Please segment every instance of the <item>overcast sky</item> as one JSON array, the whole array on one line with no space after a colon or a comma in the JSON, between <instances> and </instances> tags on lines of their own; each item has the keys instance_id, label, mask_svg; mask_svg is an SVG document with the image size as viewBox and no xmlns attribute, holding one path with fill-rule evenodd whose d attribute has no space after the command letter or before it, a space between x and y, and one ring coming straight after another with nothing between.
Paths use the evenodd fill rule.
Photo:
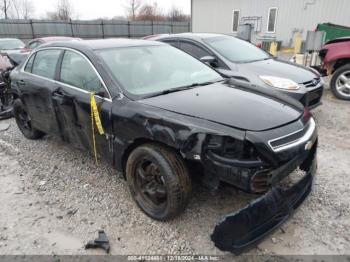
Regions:
<instances>
[{"instance_id":1,"label":"overcast sky","mask_svg":"<svg viewBox=\"0 0 350 262\"><path fill-rule=\"evenodd\" d=\"M125 15L125 4L128 0L71 0L73 7L74 11L74 15L81 19L111 18L115 16ZM150 3L157 2L160 9L164 12L168 10L173 6L181 9L184 13L190 14L190 4L191 0L140 0L146 3ZM35 18L43 18L47 12L53 11L55 6L56 6L57 0L32 0L35 10Z\"/></svg>"}]
</instances>

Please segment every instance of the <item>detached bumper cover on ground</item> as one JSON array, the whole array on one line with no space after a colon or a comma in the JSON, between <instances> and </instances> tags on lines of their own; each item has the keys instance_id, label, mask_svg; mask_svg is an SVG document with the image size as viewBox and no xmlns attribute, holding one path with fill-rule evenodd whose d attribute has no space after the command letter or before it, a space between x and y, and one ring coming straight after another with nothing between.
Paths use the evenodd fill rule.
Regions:
<instances>
[{"instance_id":1,"label":"detached bumper cover on ground","mask_svg":"<svg viewBox=\"0 0 350 262\"><path fill-rule=\"evenodd\" d=\"M245 250L255 245L266 236L288 219L299 205L304 201L311 191L313 179L317 168L316 149L301 165L301 169L305 168L306 174L301 180L291 187L287 189L277 186L273 188L266 194L254 201L244 208L226 216L215 228L211 238L217 248L224 251L230 251L238 255Z\"/></svg>"}]
</instances>

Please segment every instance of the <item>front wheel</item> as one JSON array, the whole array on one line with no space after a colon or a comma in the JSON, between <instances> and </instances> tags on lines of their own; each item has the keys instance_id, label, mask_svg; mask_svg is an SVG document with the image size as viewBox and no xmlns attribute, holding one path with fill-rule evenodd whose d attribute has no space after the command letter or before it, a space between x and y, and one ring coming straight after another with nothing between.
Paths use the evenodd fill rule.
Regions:
<instances>
[{"instance_id":1,"label":"front wheel","mask_svg":"<svg viewBox=\"0 0 350 262\"><path fill-rule=\"evenodd\" d=\"M191 191L191 182L188 171L183 159L174 151L168 148L159 145L151 144L145 144L134 149L127 160L126 171L126 176L130 191L135 201L140 208L144 212L153 219L165 221L175 217L183 211L188 203Z\"/></svg>"},{"instance_id":2,"label":"front wheel","mask_svg":"<svg viewBox=\"0 0 350 262\"><path fill-rule=\"evenodd\" d=\"M337 98L345 100L350 100L350 64L341 67L337 69L332 77L330 85L332 91Z\"/></svg>"},{"instance_id":3,"label":"front wheel","mask_svg":"<svg viewBox=\"0 0 350 262\"><path fill-rule=\"evenodd\" d=\"M41 138L45 135L44 133L34 128L31 123L31 120L23 104L20 99L16 99L13 105L14 116L17 124L20 130L25 137L32 140Z\"/></svg>"}]
</instances>

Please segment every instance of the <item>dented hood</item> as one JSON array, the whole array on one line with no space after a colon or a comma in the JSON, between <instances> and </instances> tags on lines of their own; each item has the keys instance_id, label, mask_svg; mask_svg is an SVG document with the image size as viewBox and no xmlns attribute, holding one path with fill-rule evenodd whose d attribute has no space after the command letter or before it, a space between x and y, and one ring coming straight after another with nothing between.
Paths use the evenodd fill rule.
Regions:
<instances>
[{"instance_id":1,"label":"dented hood","mask_svg":"<svg viewBox=\"0 0 350 262\"><path fill-rule=\"evenodd\" d=\"M138 102L166 110L189 116L203 119L229 126L245 130L260 131L269 129L287 124L296 120L301 116L302 112L294 108L286 102L267 96L259 94L246 90L241 89L222 83L217 83L200 87L145 99Z\"/></svg>"}]
</instances>

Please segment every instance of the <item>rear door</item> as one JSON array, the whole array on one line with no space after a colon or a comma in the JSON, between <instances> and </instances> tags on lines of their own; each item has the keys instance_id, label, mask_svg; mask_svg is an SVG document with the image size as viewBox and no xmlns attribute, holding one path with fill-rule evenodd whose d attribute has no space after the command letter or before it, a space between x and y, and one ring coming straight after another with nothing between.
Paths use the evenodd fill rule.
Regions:
<instances>
[{"instance_id":1,"label":"rear door","mask_svg":"<svg viewBox=\"0 0 350 262\"><path fill-rule=\"evenodd\" d=\"M98 134L96 126L94 126L95 132L95 137L97 153L108 161L111 161L112 157L109 141L111 132L111 126L110 115L112 104L109 93L100 76L95 68L86 56L79 52L74 50L65 50L60 63L60 69L58 75L58 89L53 93L52 98L57 107L57 115L64 137L70 142L77 146L85 148L93 152L93 143L92 130L91 113L90 96L92 92L99 93L94 96L99 109L102 125L106 134L102 135Z\"/></svg>"},{"instance_id":2,"label":"rear door","mask_svg":"<svg viewBox=\"0 0 350 262\"><path fill-rule=\"evenodd\" d=\"M59 58L63 50L55 49L47 49L36 52L32 55L25 66L23 72L21 73L17 83L22 95L21 99L27 108L32 124L39 129L47 133L59 134L55 113L51 98L52 94L56 88L56 85L54 80L56 75Z\"/></svg>"}]
</instances>

